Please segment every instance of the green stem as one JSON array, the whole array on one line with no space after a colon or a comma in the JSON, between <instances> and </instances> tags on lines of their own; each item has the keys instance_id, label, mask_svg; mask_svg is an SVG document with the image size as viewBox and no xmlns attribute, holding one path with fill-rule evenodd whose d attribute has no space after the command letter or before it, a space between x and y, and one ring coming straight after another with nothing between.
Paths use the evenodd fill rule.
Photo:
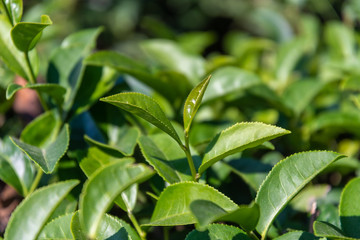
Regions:
<instances>
[{"instance_id":1,"label":"green stem","mask_svg":"<svg viewBox=\"0 0 360 240\"><path fill-rule=\"evenodd\" d=\"M36 189L39 184L43 174L42 168L41 170L38 166L37 170L37 174L31 186L27 195L29 195Z\"/></svg>"},{"instance_id":2,"label":"green stem","mask_svg":"<svg viewBox=\"0 0 360 240\"><path fill-rule=\"evenodd\" d=\"M133 224L140 237L142 240L146 240L146 233L143 231L142 230L135 217L130 210L129 212L128 210L128 216Z\"/></svg>"},{"instance_id":3,"label":"green stem","mask_svg":"<svg viewBox=\"0 0 360 240\"><path fill-rule=\"evenodd\" d=\"M250 237L255 240L259 240L259 239L256 234L252 231L248 232L247 232Z\"/></svg>"},{"instance_id":4,"label":"green stem","mask_svg":"<svg viewBox=\"0 0 360 240\"><path fill-rule=\"evenodd\" d=\"M27 66L30 72L29 81L31 84L35 84L37 83L35 75L31 64L28 52L26 52L24 53ZM39 99L40 102L42 106L45 111L48 111L49 109L40 92L38 91L36 91L38 95Z\"/></svg>"},{"instance_id":5,"label":"green stem","mask_svg":"<svg viewBox=\"0 0 360 240\"><path fill-rule=\"evenodd\" d=\"M195 167L194 162L192 158L192 157L189 145L189 136L187 131L185 131L185 145L181 146L186 155L187 159L191 172L192 176L194 181L197 182L200 177L199 174L197 174Z\"/></svg>"},{"instance_id":6,"label":"green stem","mask_svg":"<svg viewBox=\"0 0 360 240\"><path fill-rule=\"evenodd\" d=\"M169 232L170 228L171 227L165 227L163 228L164 240L170 240Z\"/></svg>"}]
</instances>

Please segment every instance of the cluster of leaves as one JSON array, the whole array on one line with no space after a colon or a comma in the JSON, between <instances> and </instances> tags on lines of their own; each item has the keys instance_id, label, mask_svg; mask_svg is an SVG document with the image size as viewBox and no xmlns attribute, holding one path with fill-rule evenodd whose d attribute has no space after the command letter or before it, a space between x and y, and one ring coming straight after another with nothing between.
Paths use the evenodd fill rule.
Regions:
<instances>
[{"instance_id":1,"label":"cluster of leaves","mask_svg":"<svg viewBox=\"0 0 360 240\"><path fill-rule=\"evenodd\" d=\"M22 0L0 0L0 55L7 75L17 74L28 81L28 85L22 86L0 79L1 86L5 86L8 103L1 111L6 111L14 95L23 88L36 90L44 112L21 130L19 138L6 136L0 142L0 179L15 189L24 199L12 214L4 235L5 239L143 239L147 236L155 236L157 227L162 227L165 239L176 239L178 233L172 230L172 226L189 225L185 230L186 240L199 239L355 239L360 238L360 211L357 203L360 186L359 177L347 182L341 179L359 172L360 166L356 158L360 147L357 128L360 124L358 71L359 67L357 37L350 27L339 22L325 24L323 37L318 34L321 26L316 18L304 14L298 22L298 34L278 42L265 38L256 38L240 33L230 33L226 40L227 55L214 54L205 59L201 54L211 42L212 37L206 33L193 33L178 41L162 39L146 40L141 44L146 60L137 60L113 51L92 52L102 28L83 30L70 35L51 54L44 70L39 65L39 58L35 48L44 30L53 23L45 14L39 23L22 22ZM319 176L338 176L337 189L321 183ZM276 23L278 18L266 12L261 15L269 23ZM36 82L40 71L46 72L46 83ZM336 169L341 175L331 175ZM277 138L274 145L269 141Z\"/></svg>"}]
</instances>

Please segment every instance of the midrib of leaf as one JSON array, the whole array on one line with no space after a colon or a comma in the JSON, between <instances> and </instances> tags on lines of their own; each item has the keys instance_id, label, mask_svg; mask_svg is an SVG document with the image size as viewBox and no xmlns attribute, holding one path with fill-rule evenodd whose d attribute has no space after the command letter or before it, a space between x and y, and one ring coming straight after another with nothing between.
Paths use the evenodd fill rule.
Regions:
<instances>
[{"instance_id":1,"label":"midrib of leaf","mask_svg":"<svg viewBox=\"0 0 360 240\"><path fill-rule=\"evenodd\" d=\"M276 210L277 211L275 215L272 216L272 220L276 218L281 211L286 207L286 203L290 201L298 192L299 191L313 178L326 168L329 165L324 165L319 171L315 172L306 179L304 178L297 168L295 169L297 170L299 174L304 180L304 182L296 188L295 189L292 194L288 195L283 186L283 184L281 180L280 181L281 186L284 190L285 194L286 193L287 197L280 208L276 208L270 199L272 199L268 196L271 194L268 187L267 193L268 199L275 211ZM282 160L277 163L269 173L260 186L259 189L260 190L265 182L269 178L275 167L289 158L295 155L300 154L305 152L301 152L299 153L293 154ZM262 239L265 239L265 237L269 228L273 221L268 221L268 223L265 227L265 230L261 233L262 237ZM345 157L341 155L340 155L331 162L334 162L343 157ZM255 199L255 202L257 202L258 196L258 194ZM332 151L322 151L325 152L330 152ZM312 161L311 162L313 165Z\"/></svg>"}]
</instances>

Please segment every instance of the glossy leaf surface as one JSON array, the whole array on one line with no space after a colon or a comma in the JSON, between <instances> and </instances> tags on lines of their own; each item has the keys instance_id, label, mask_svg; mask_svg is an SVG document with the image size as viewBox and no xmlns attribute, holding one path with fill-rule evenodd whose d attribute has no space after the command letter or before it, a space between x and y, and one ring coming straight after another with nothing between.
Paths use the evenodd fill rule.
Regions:
<instances>
[{"instance_id":1,"label":"glossy leaf surface","mask_svg":"<svg viewBox=\"0 0 360 240\"><path fill-rule=\"evenodd\" d=\"M12 98L14 94L18 91L22 89L26 89L27 88L36 90L41 93L44 93L53 98L56 103L60 106L64 101L64 97L66 93L66 89L63 87L57 84L27 84L26 86L22 87L16 84L12 84L8 86L6 94L6 98L8 99Z\"/></svg>"},{"instance_id":2,"label":"glossy leaf surface","mask_svg":"<svg viewBox=\"0 0 360 240\"><path fill-rule=\"evenodd\" d=\"M19 50L23 52L27 52L31 50L35 47L41 36L43 30L47 27L52 24L52 22L49 16L45 15L41 16L41 23L35 23L21 22L16 24L11 31L11 36L13 41L15 45Z\"/></svg>"},{"instance_id":3,"label":"glossy leaf surface","mask_svg":"<svg viewBox=\"0 0 360 240\"><path fill-rule=\"evenodd\" d=\"M101 220L98 233L95 235L94 239L99 240L111 239L112 240L140 240L140 238L133 228L128 224L122 220L108 214L105 214ZM75 240L87 240L86 232L83 229L80 222L80 216L79 212L76 212L73 217L71 224L71 230Z\"/></svg>"},{"instance_id":4,"label":"glossy leaf surface","mask_svg":"<svg viewBox=\"0 0 360 240\"><path fill-rule=\"evenodd\" d=\"M155 135L145 136L141 136L139 140L139 144L142 152L145 158L150 165L154 167L154 168L163 179L169 183L174 183L182 181L191 181L192 177L190 169L185 154L175 141L168 136L164 134L157 134ZM201 161L200 157L194 154L193 155L193 160L196 168L200 165Z\"/></svg>"},{"instance_id":5,"label":"glossy leaf surface","mask_svg":"<svg viewBox=\"0 0 360 240\"><path fill-rule=\"evenodd\" d=\"M245 232L238 228L232 226L220 224L211 224L206 231L202 232L195 230L188 234L185 240L216 240L220 239L225 240L250 240L252 239L248 236L247 236Z\"/></svg>"},{"instance_id":6,"label":"glossy leaf surface","mask_svg":"<svg viewBox=\"0 0 360 240\"><path fill-rule=\"evenodd\" d=\"M21 21L22 16L23 12L23 1L21 0L1 0L2 2L0 5L3 4L3 6L7 9L3 9L8 13L10 19L9 20L13 26L14 25Z\"/></svg>"},{"instance_id":7,"label":"glossy leaf surface","mask_svg":"<svg viewBox=\"0 0 360 240\"><path fill-rule=\"evenodd\" d=\"M360 208L359 204L360 200L360 177L352 179L350 182L348 182L342 192L340 201L339 208L341 227L343 231L347 236L355 238L360 238L360 233L359 229L360 223Z\"/></svg>"},{"instance_id":8,"label":"glossy leaf surface","mask_svg":"<svg viewBox=\"0 0 360 240\"><path fill-rule=\"evenodd\" d=\"M69 144L69 126L65 125L60 132L56 139L52 143L48 145L44 148L39 148L23 142L19 141L18 139L12 138L12 140L16 146L17 146L32 160L39 165L42 170L46 173L51 173L54 169L57 163L60 159L66 152Z\"/></svg>"},{"instance_id":9,"label":"glossy leaf surface","mask_svg":"<svg viewBox=\"0 0 360 240\"><path fill-rule=\"evenodd\" d=\"M209 144L206 149L201 166L199 168L199 174L203 173L206 169L216 162L230 155L244 150L250 148L255 147L267 141L286 134L291 133L284 129L278 127L257 122L245 122L236 124L229 128L223 131L214 138Z\"/></svg>"},{"instance_id":10,"label":"glossy leaf surface","mask_svg":"<svg viewBox=\"0 0 360 240\"><path fill-rule=\"evenodd\" d=\"M46 223L52 212L60 203L65 197L79 182L78 180L71 180L69 181L61 182L39 189L34 192L20 204L12 214L7 227L5 234L5 240L18 240L20 239L25 240L32 240L36 238Z\"/></svg>"},{"instance_id":11,"label":"glossy leaf surface","mask_svg":"<svg viewBox=\"0 0 360 240\"><path fill-rule=\"evenodd\" d=\"M209 77L205 79L201 82L191 91L186 100L184 106L184 111L183 115L184 127L185 131L189 132L190 127L192 122L201 103L202 99L210 80L210 75Z\"/></svg>"},{"instance_id":12,"label":"glossy leaf surface","mask_svg":"<svg viewBox=\"0 0 360 240\"><path fill-rule=\"evenodd\" d=\"M155 208L149 224L144 224L148 226L171 226L193 224L198 222L192 213L190 207L192 202L198 200L207 200L218 206L228 212L236 210L238 206L224 195L208 185L192 182L183 182L170 185L162 192L156 204Z\"/></svg>"},{"instance_id":13,"label":"glossy leaf surface","mask_svg":"<svg viewBox=\"0 0 360 240\"><path fill-rule=\"evenodd\" d=\"M320 237L324 237L332 239L339 239L354 240L354 238L348 237L343 234L342 231L335 226L329 223L319 221L315 221L313 225L314 233L316 236Z\"/></svg>"},{"instance_id":14,"label":"glossy leaf surface","mask_svg":"<svg viewBox=\"0 0 360 240\"><path fill-rule=\"evenodd\" d=\"M293 231L284 234L279 237L278 237L273 240L315 240L319 239L312 234L307 232L299 231Z\"/></svg>"},{"instance_id":15,"label":"glossy leaf surface","mask_svg":"<svg viewBox=\"0 0 360 240\"><path fill-rule=\"evenodd\" d=\"M68 213L70 214L63 215L53 220L47 224L45 226L41 231L37 239L40 240L56 239L69 240L73 240L73 236L71 232L71 221L74 213Z\"/></svg>"},{"instance_id":16,"label":"glossy leaf surface","mask_svg":"<svg viewBox=\"0 0 360 240\"><path fill-rule=\"evenodd\" d=\"M260 208L260 218L256 228L261 235L265 236L271 224L275 218L294 196L309 182L318 174L333 162L343 157L337 153L324 151L315 151L313 152L305 152L292 155L279 162L270 172L262 184L255 199Z\"/></svg>"},{"instance_id":17,"label":"glossy leaf surface","mask_svg":"<svg viewBox=\"0 0 360 240\"><path fill-rule=\"evenodd\" d=\"M192 212L196 218L201 228L205 227L211 223L215 222L220 221L232 222L237 224L246 231L250 231L254 230L258 221L259 217L259 207L255 204L248 206L245 205L237 207L235 210L228 212L212 202L207 200L196 200L191 203L190 207Z\"/></svg>"},{"instance_id":18,"label":"glossy leaf surface","mask_svg":"<svg viewBox=\"0 0 360 240\"><path fill-rule=\"evenodd\" d=\"M134 183L139 183L145 181L153 175L153 171L148 167L142 164L124 167L123 163L115 162L115 163L107 165L101 168L92 175L90 177L84 186L79 204L80 214L80 221L88 237L93 238L95 237L99 229L100 223L103 216L110 204L115 200L118 195Z\"/></svg>"},{"instance_id":19,"label":"glossy leaf surface","mask_svg":"<svg viewBox=\"0 0 360 240\"><path fill-rule=\"evenodd\" d=\"M14 145L7 136L2 142L0 139L0 178L1 180L15 188L18 193L23 196L26 196L30 188L33 181L34 175L34 170L29 159Z\"/></svg>"},{"instance_id":20,"label":"glossy leaf surface","mask_svg":"<svg viewBox=\"0 0 360 240\"><path fill-rule=\"evenodd\" d=\"M159 104L155 102L152 98L143 94L137 93L122 93L118 94L100 99L100 100L105 102L110 103L122 109L138 116L146 120L152 124L159 128L168 134L173 138L179 143L181 144L181 141L174 128L159 105Z\"/></svg>"}]
</instances>

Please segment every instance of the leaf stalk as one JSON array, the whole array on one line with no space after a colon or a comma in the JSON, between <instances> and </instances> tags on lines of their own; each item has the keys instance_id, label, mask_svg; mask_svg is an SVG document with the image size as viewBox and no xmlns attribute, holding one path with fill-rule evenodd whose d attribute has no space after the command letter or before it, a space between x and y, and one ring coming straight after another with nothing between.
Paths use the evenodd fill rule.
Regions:
<instances>
[{"instance_id":1,"label":"leaf stalk","mask_svg":"<svg viewBox=\"0 0 360 240\"><path fill-rule=\"evenodd\" d=\"M144 232L141 228L132 212L133 211L128 210L128 215L129 219L130 219L139 235L142 240L146 240L146 232Z\"/></svg>"},{"instance_id":2,"label":"leaf stalk","mask_svg":"<svg viewBox=\"0 0 360 240\"><path fill-rule=\"evenodd\" d=\"M35 178L30 188L28 193L26 194L29 195L34 191L35 191L35 190L39 184L43 174L43 172L38 166L37 171L37 173Z\"/></svg>"},{"instance_id":3,"label":"leaf stalk","mask_svg":"<svg viewBox=\"0 0 360 240\"><path fill-rule=\"evenodd\" d=\"M197 182L200 177L196 170L193 159L191 153L191 151L189 145L189 136L188 131L185 130L185 145L181 146L186 155L187 159L190 169L192 176L194 181Z\"/></svg>"}]
</instances>

